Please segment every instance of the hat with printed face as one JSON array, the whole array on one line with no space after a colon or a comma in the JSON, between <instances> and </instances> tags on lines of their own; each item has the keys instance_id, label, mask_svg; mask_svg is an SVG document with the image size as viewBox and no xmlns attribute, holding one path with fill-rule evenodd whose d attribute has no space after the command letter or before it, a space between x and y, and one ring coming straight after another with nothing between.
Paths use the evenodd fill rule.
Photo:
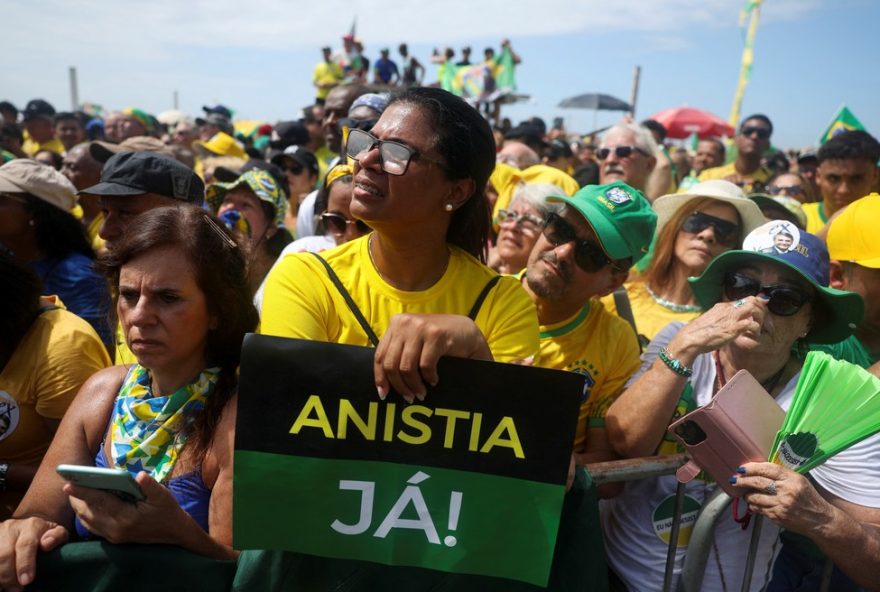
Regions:
<instances>
[{"instance_id":1,"label":"hat with printed face","mask_svg":"<svg viewBox=\"0 0 880 592\"><path fill-rule=\"evenodd\" d=\"M827 242L830 258L836 260L853 262L861 266L876 269L880 268L880 235L875 226L880 218L880 195L872 193L849 204L830 224L827 235Z\"/></svg>"},{"instance_id":2,"label":"hat with printed face","mask_svg":"<svg viewBox=\"0 0 880 592\"><path fill-rule=\"evenodd\" d=\"M151 193L201 206L204 199L204 183L192 170L173 158L156 153L146 152L123 152L111 156L104 165L99 183L80 192L80 194L105 196L135 196Z\"/></svg>"},{"instance_id":3,"label":"hat with printed face","mask_svg":"<svg viewBox=\"0 0 880 592\"><path fill-rule=\"evenodd\" d=\"M277 182L268 171L260 169L251 169L239 176L235 181L228 183L215 183L208 186L206 194L206 200L210 207L216 212L222 204L225 197L230 191L243 186L250 190L259 200L269 203L274 207L274 221L277 226L283 226L287 204L285 196Z\"/></svg>"},{"instance_id":4,"label":"hat with printed face","mask_svg":"<svg viewBox=\"0 0 880 592\"><path fill-rule=\"evenodd\" d=\"M634 264L642 259L647 252L655 230L657 217L643 193L620 180L604 185L589 185L582 188L572 196L554 196L546 198L548 202L562 202L580 212L595 232L605 253L612 259L619 260L631 257Z\"/></svg>"},{"instance_id":5,"label":"hat with printed face","mask_svg":"<svg viewBox=\"0 0 880 592\"><path fill-rule=\"evenodd\" d=\"M51 167L30 159L15 159L0 166L0 192L15 193L26 193L38 198L64 211L68 211L74 206L76 199L76 190L72 183L63 175Z\"/></svg>"},{"instance_id":6,"label":"hat with printed face","mask_svg":"<svg viewBox=\"0 0 880 592\"><path fill-rule=\"evenodd\" d=\"M814 316L814 323L806 337L808 341L818 343L835 343L850 336L863 316L864 302L858 294L828 287L829 281L829 255L824 243L816 236L798 229L793 223L783 220L775 220L766 223L753 231L745 238L742 249L728 251L715 258L698 278L689 278L691 288L699 304L705 309L710 308L722 299L724 275L755 263L765 261L775 263L793 271L815 289L814 302L822 301L821 313ZM781 234L786 237L785 246L778 247L776 237Z\"/></svg>"}]
</instances>

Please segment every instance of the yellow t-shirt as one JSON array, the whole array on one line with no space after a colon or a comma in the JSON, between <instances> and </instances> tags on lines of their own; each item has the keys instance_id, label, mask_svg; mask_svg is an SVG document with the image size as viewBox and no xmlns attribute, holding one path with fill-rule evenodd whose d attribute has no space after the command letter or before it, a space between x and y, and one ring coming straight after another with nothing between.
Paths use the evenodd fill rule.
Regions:
<instances>
[{"instance_id":1,"label":"yellow t-shirt","mask_svg":"<svg viewBox=\"0 0 880 592\"><path fill-rule=\"evenodd\" d=\"M325 100L331 89L329 88L321 88L320 85L333 84L338 84L343 81L344 75L341 67L337 63L333 62L329 63L322 61L315 66L313 73L313 83L316 87L316 98Z\"/></svg>"},{"instance_id":2,"label":"yellow t-shirt","mask_svg":"<svg viewBox=\"0 0 880 592\"><path fill-rule=\"evenodd\" d=\"M368 235L322 253L323 258L330 264L380 340L394 315L404 313L441 313L467 315L482 290L495 273L462 250L450 245L451 256L446 272L436 284L424 291L403 291L390 286L381 278L371 262L368 250ZM276 264L266 280L260 332L265 334L364 346L369 345L368 338L318 260L308 253L288 254ZM520 361L533 355L538 351L538 326L535 308L527 294L513 277L502 277L486 298L475 321L486 340L495 360L502 362Z\"/></svg>"},{"instance_id":3,"label":"yellow t-shirt","mask_svg":"<svg viewBox=\"0 0 880 592\"><path fill-rule=\"evenodd\" d=\"M815 202L811 203L802 204L802 208L807 218L806 231L813 234L815 234L823 229L827 222L827 218L825 214L824 206L824 202Z\"/></svg>"},{"instance_id":4,"label":"yellow t-shirt","mask_svg":"<svg viewBox=\"0 0 880 592\"><path fill-rule=\"evenodd\" d=\"M42 150L49 150L63 156L65 149L61 141L56 138L53 138L43 143L39 143L28 137L24 141L22 145L22 150L30 157L32 157Z\"/></svg>"},{"instance_id":5,"label":"yellow t-shirt","mask_svg":"<svg viewBox=\"0 0 880 592\"><path fill-rule=\"evenodd\" d=\"M744 181L740 186L746 194L763 190L773 173L764 166L759 167L754 173L743 177L737 171L735 167L735 161L724 165L707 169L701 172L697 179L701 182L707 180L720 179L727 180L740 185L739 181Z\"/></svg>"},{"instance_id":6,"label":"yellow t-shirt","mask_svg":"<svg viewBox=\"0 0 880 592\"><path fill-rule=\"evenodd\" d=\"M11 464L39 465L53 437L43 418L60 420L83 383L93 374L111 364L107 351L93 328L85 321L72 313L60 308L46 311L39 315L21 341L0 374L0 461ZM9 517L24 494L15 492L5 492L0 495L0 520Z\"/></svg>"},{"instance_id":7,"label":"yellow t-shirt","mask_svg":"<svg viewBox=\"0 0 880 592\"><path fill-rule=\"evenodd\" d=\"M702 311L684 312L677 312L656 302L648 291L644 282L629 282L624 285L627 291L633 315L639 335L644 336L648 341L652 340L661 329L671 322L675 321L688 322L700 315ZM616 315L617 311L613 296L612 294L602 298L601 302L608 311Z\"/></svg>"},{"instance_id":8,"label":"yellow t-shirt","mask_svg":"<svg viewBox=\"0 0 880 592\"><path fill-rule=\"evenodd\" d=\"M326 143L323 144L315 150L314 154L318 163L319 171L317 186L319 189L324 180L329 167L329 163L337 157L338 155L332 151Z\"/></svg>"},{"instance_id":9,"label":"yellow t-shirt","mask_svg":"<svg viewBox=\"0 0 880 592\"><path fill-rule=\"evenodd\" d=\"M540 327L540 351L534 362L535 366L569 371L583 375L586 380L583 398L580 408L574 446L574 451L581 452L586 439L587 428L605 426L605 414L627 381L640 367L640 349L634 334L627 322L607 312L598 300L592 299L573 317L559 323Z\"/></svg>"}]
</instances>

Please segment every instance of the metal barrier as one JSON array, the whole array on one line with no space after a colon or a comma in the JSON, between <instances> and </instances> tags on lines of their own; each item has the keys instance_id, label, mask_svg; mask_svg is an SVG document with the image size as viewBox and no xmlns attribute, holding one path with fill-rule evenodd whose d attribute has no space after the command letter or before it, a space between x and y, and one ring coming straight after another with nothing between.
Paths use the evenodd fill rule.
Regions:
<instances>
[{"instance_id":1,"label":"metal barrier","mask_svg":"<svg viewBox=\"0 0 880 592\"><path fill-rule=\"evenodd\" d=\"M700 592L713 541L715 525L719 517L727 511L733 499L719 488L705 498L691 534L679 579L679 592ZM650 478L674 474L688 459L685 453L665 456L656 456L589 464L584 467L597 485ZM683 505L684 485L679 483L676 492L676 502L670 536L664 580L663 592L670 592ZM744 592L749 590L763 520L761 516L753 516L754 522L742 587ZM831 579L832 562L827 560L819 592L829 592Z\"/></svg>"}]
</instances>

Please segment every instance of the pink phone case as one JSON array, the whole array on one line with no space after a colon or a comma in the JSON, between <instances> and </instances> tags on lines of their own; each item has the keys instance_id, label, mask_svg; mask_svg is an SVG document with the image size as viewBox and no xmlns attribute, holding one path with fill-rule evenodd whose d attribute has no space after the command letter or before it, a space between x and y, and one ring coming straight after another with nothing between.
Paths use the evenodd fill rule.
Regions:
<instances>
[{"instance_id":1,"label":"pink phone case","mask_svg":"<svg viewBox=\"0 0 880 592\"><path fill-rule=\"evenodd\" d=\"M709 473L727 493L733 496L742 495L727 480L736 473L736 469L744 463L767 461L772 444L785 416L783 410L750 373L742 369L715 395L710 403L680 418L668 427L668 431L685 445L690 460L677 471L676 476L681 483L690 482L702 469Z\"/></svg>"}]
</instances>

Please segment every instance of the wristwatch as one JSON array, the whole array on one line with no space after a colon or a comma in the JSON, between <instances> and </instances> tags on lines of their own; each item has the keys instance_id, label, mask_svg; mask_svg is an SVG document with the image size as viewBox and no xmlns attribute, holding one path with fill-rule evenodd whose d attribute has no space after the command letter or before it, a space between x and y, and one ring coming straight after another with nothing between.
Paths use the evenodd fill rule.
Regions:
<instances>
[{"instance_id":1,"label":"wristwatch","mask_svg":"<svg viewBox=\"0 0 880 592\"><path fill-rule=\"evenodd\" d=\"M9 467L8 463L0 463L0 492L5 492L7 489L7 475Z\"/></svg>"}]
</instances>

